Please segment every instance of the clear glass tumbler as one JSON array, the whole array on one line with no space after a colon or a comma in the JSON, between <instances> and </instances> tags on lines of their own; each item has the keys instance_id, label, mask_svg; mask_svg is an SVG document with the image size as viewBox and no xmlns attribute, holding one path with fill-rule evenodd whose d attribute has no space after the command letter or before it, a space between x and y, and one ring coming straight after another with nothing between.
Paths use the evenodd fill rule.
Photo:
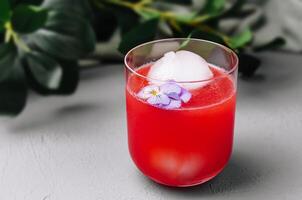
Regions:
<instances>
[{"instance_id":1,"label":"clear glass tumbler","mask_svg":"<svg viewBox=\"0 0 302 200\"><path fill-rule=\"evenodd\" d=\"M234 52L225 46L210 41L195 39L174 38L154 41L140 45L129 51L125 58L126 72L126 102L129 151L134 162L140 171L148 177L161 184L180 187L191 186L203 183L213 178L224 168L228 161L232 151L235 113L238 58ZM172 51L176 52L181 49L192 52L200 56L206 60L213 74L212 78L204 80L188 80L182 81L153 79L147 76L154 62L162 57L166 53ZM186 66L183 66L183 72L186 73Z\"/></svg>"}]
</instances>

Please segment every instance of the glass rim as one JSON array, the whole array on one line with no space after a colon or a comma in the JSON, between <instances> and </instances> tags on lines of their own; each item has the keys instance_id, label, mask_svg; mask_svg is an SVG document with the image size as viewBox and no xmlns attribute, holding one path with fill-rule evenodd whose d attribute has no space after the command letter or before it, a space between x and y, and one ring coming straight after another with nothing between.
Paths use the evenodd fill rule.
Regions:
<instances>
[{"instance_id":1,"label":"glass rim","mask_svg":"<svg viewBox=\"0 0 302 200\"><path fill-rule=\"evenodd\" d=\"M135 70L130 67L127 62L127 58L128 58L130 53L137 49L146 45L169 41L175 41L188 40L188 38L169 38L165 39L160 39L147 42L141 44L134 47L128 51L124 58L124 63L126 68L135 75L148 80L159 82L167 82L168 80L155 79L141 74ZM208 43L216 45L225 50L231 54L235 56L235 63L232 65L230 70L226 70L224 74L225 75L230 75L235 72L238 68L239 60L238 55L231 49L230 48L218 43L208 40L194 38L190 38L189 40L194 41ZM174 81L177 83L183 83L181 84L190 83L197 83L206 82L222 78L223 76L216 76L206 79L190 81Z\"/></svg>"}]
</instances>

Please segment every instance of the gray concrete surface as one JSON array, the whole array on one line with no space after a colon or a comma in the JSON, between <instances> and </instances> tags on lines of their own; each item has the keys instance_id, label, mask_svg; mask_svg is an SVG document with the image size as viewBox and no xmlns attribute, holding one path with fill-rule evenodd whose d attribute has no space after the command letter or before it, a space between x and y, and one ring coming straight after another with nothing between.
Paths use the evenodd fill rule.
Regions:
<instances>
[{"instance_id":1,"label":"gray concrete surface","mask_svg":"<svg viewBox=\"0 0 302 200\"><path fill-rule=\"evenodd\" d=\"M127 149L124 96L123 86L124 82L122 65L108 66L82 73L82 81L76 94L69 97L39 97L31 95L26 109L17 119L0 118L0 200L101 200L142 200L225 199L240 199L257 200L262 199L287 200L300 200L302 196L302 66L302 56L270 53L260 55L263 59L263 66L256 76L251 80L240 80L236 124L235 142L233 156L225 170L215 179L203 185L191 188L176 189L160 186L150 181L139 173L130 160Z\"/></svg>"}]
</instances>

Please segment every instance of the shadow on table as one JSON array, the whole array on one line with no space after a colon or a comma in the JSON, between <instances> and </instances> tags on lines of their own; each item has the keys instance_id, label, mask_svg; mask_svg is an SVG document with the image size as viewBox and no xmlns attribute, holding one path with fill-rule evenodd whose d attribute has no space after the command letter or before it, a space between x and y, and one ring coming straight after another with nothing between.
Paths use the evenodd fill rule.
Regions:
<instances>
[{"instance_id":1,"label":"shadow on table","mask_svg":"<svg viewBox=\"0 0 302 200\"><path fill-rule=\"evenodd\" d=\"M156 190L174 195L181 196L185 198L203 196L209 196L230 193L238 191L250 190L254 186L260 184L262 180L267 178L268 174L264 172L263 168L270 168L269 164L262 160L257 160L256 158L252 158L236 153L235 152L226 168L217 177L210 181L201 185L191 187L183 188L176 188L164 186L158 184L146 178L144 178L147 183L152 185Z\"/></svg>"},{"instance_id":2,"label":"shadow on table","mask_svg":"<svg viewBox=\"0 0 302 200\"><path fill-rule=\"evenodd\" d=\"M33 114L29 115L23 114L27 116L20 116L23 118L19 118L11 122L10 126L9 126L11 130L15 133L23 133L28 131L31 132L34 130L41 129L54 126L57 127L61 125L63 127L62 122L66 122L67 124L76 118L85 117L90 114L95 114L95 112L99 112L103 108L98 105L89 103L80 103L66 106L65 106L46 112L42 112L38 111Z\"/></svg>"}]
</instances>

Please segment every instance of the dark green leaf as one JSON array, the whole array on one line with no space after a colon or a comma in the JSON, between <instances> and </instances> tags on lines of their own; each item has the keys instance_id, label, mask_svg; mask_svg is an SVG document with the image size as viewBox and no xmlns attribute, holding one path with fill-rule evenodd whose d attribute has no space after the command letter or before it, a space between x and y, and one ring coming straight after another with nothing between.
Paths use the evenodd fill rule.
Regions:
<instances>
[{"instance_id":1,"label":"dark green leaf","mask_svg":"<svg viewBox=\"0 0 302 200\"><path fill-rule=\"evenodd\" d=\"M26 38L30 46L34 48L38 47L37 48L54 57L69 60L76 60L84 56L93 51L96 41L94 32L89 22L82 17L70 12L49 11L49 13L47 22L44 28L40 30Z\"/></svg>"},{"instance_id":2,"label":"dark green leaf","mask_svg":"<svg viewBox=\"0 0 302 200\"><path fill-rule=\"evenodd\" d=\"M4 29L4 24L1 24L1 21L0 24L0 37L1 35L4 31L5 27ZM2 43L2 41L3 41L1 37L0 38L0 43Z\"/></svg>"},{"instance_id":3,"label":"dark green leaf","mask_svg":"<svg viewBox=\"0 0 302 200\"><path fill-rule=\"evenodd\" d=\"M25 106L27 93L27 86L25 80L23 69L19 61L16 49L15 48L5 47L7 45L12 45L10 44L2 44L0 47L1 50L6 49L6 55L3 56L6 58L10 58L6 62L2 62L4 57L1 57L0 63L0 68L2 69L5 67L9 66L10 71L7 71L5 77L4 75L0 81L0 114L11 115L15 115L21 112ZM14 57L16 59L10 59Z\"/></svg>"},{"instance_id":4,"label":"dark green leaf","mask_svg":"<svg viewBox=\"0 0 302 200\"><path fill-rule=\"evenodd\" d=\"M239 64L239 72L245 77L249 77L253 76L256 71L259 67L261 63L259 59L251 55L243 53L240 53L238 56L240 61Z\"/></svg>"},{"instance_id":5,"label":"dark green leaf","mask_svg":"<svg viewBox=\"0 0 302 200\"><path fill-rule=\"evenodd\" d=\"M220 35L204 31L203 30L194 28L194 27L182 24L180 24L180 30L176 30L173 26L170 25L170 27L173 33L173 37L179 37L183 38L184 37L188 37L190 34L192 38L196 38L201 39L208 40L219 43L225 45L227 45L224 40Z\"/></svg>"},{"instance_id":6,"label":"dark green leaf","mask_svg":"<svg viewBox=\"0 0 302 200\"><path fill-rule=\"evenodd\" d=\"M28 5L33 5L37 6L42 5L40 4L44 1L42 0L9 0L11 8L17 7L16 6L21 4Z\"/></svg>"},{"instance_id":7,"label":"dark green leaf","mask_svg":"<svg viewBox=\"0 0 302 200\"><path fill-rule=\"evenodd\" d=\"M117 20L112 12L109 12L111 11L107 9L103 9L101 10L97 10L94 12L93 23L93 27L98 41L105 41L109 40L117 28Z\"/></svg>"},{"instance_id":8,"label":"dark green leaf","mask_svg":"<svg viewBox=\"0 0 302 200\"><path fill-rule=\"evenodd\" d=\"M5 43L7 44L1 44L0 47L0 82L3 80L7 79L8 76L10 76L10 73L12 69L12 64L14 61L17 54L17 52L16 48L13 44L9 43Z\"/></svg>"},{"instance_id":9,"label":"dark green leaf","mask_svg":"<svg viewBox=\"0 0 302 200\"><path fill-rule=\"evenodd\" d=\"M12 17L12 24L15 31L21 33L30 33L35 31L42 27L45 23L47 19L47 10L34 6L23 5L19 5L14 9Z\"/></svg>"},{"instance_id":10,"label":"dark green leaf","mask_svg":"<svg viewBox=\"0 0 302 200\"><path fill-rule=\"evenodd\" d=\"M122 40L119 46L119 51L124 54L129 50L137 45L151 40L155 37L159 19L155 18L145 22L139 25L127 33L122 37Z\"/></svg>"},{"instance_id":11,"label":"dark green leaf","mask_svg":"<svg viewBox=\"0 0 302 200\"><path fill-rule=\"evenodd\" d=\"M59 88L62 77L62 69L59 63L50 57L45 54L31 51L32 52L27 53L26 56L26 60L29 69L36 81L44 87L47 88L51 89L55 89Z\"/></svg>"},{"instance_id":12,"label":"dark green leaf","mask_svg":"<svg viewBox=\"0 0 302 200\"><path fill-rule=\"evenodd\" d=\"M252 39L253 37L252 33L250 29L245 29L244 31L237 35L231 38L231 39L228 44L231 48L235 49L240 48L244 46L249 43Z\"/></svg>"},{"instance_id":13,"label":"dark green leaf","mask_svg":"<svg viewBox=\"0 0 302 200\"><path fill-rule=\"evenodd\" d=\"M191 5L192 4L192 0L160 0L163 2L172 3L184 5Z\"/></svg>"},{"instance_id":14,"label":"dark green leaf","mask_svg":"<svg viewBox=\"0 0 302 200\"><path fill-rule=\"evenodd\" d=\"M7 0L0 0L0 26L4 24L4 23L10 19L10 10L9 1Z\"/></svg>"},{"instance_id":15,"label":"dark green leaf","mask_svg":"<svg viewBox=\"0 0 302 200\"><path fill-rule=\"evenodd\" d=\"M63 74L62 81L60 85L59 89L57 92L57 94L66 95L74 93L78 85L79 79L79 67L76 61L60 61L60 63L63 69Z\"/></svg>"},{"instance_id":16,"label":"dark green leaf","mask_svg":"<svg viewBox=\"0 0 302 200\"><path fill-rule=\"evenodd\" d=\"M111 3L102 2L104 5L104 9L108 9L115 17L118 23L118 25L121 31L121 35L122 35L128 32L133 28L139 24L140 17L139 16L137 13L130 9L125 8L121 6L115 5L109 4ZM133 2L135 2L134 0Z\"/></svg>"},{"instance_id":17,"label":"dark green leaf","mask_svg":"<svg viewBox=\"0 0 302 200\"><path fill-rule=\"evenodd\" d=\"M211 33L198 30L196 30L192 32L192 36L193 38L197 38L201 39L208 40L221 44L226 45L223 39L224 38L222 38L217 35Z\"/></svg>"},{"instance_id":18,"label":"dark green leaf","mask_svg":"<svg viewBox=\"0 0 302 200\"><path fill-rule=\"evenodd\" d=\"M111 9L114 14L115 15L118 22L118 24L121 30L121 34L123 35L128 32L139 24L139 15L131 10L116 6L112 6Z\"/></svg>"},{"instance_id":19,"label":"dark green leaf","mask_svg":"<svg viewBox=\"0 0 302 200\"><path fill-rule=\"evenodd\" d=\"M86 19L90 19L92 11L88 0L44 0L42 7L50 10L54 10L64 12L70 12L74 14L75 15L80 15L81 17L85 17Z\"/></svg>"},{"instance_id":20,"label":"dark green leaf","mask_svg":"<svg viewBox=\"0 0 302 200\"><path fill-rule=\"evenodd\" d=\"M207 14L213 16L220 14L223 10L225 5L225 0L207 0L206 3L201 12L203 14Z\"/></svg>"},{"instance_id":21,"label":"dark green leaf","mask_svg":"<svg viewBox=\"0 0 302 200\"><path fill-rule=\"evenodd\" d=\"M58 91L58 94L65 95L71 94L74 93L78 85L79 79L79 67L77 62L75 61L62 61L60 62L63 67L63 75L62 82Z\"/></svg>"},{"instance_id":22,"label":"dark green leaf","mask_svg":"<svg viewBox=\"0 0 302 200\"><path fill-rule=\"evenodd\" d=\"M236 0L234 4L232 6L228 11L229 12L236 12L242 9L243 6L246 2L246 0Z\"/></svg>"},{"instance_id":23,"label":"dark green leaf","mask_svg":"<svg viewBox=\"0 0 302 200\"><path fill-rule=\"evenodd\" d=\"M272 50L277 49L285 45L286 43L285 39L281 37L276 37L278 38L275 38L271 41L265 44L258 46L254 48L254 51L258 52L268 50Z\"/></svg>"},{"instance_id":24,"label":"dark green leaf","mask_svg":"<svg viewBox=\"0 0 302 200\"><path fill-rule=\"evenodd\" d=\"M0 42L1 44L4 40L4 36L5 37L3 32L2 34L0 30Z\"/></svg>"},{"instance_id":25,"label":"dark green leaf","mask_svg":"<svg viewBox=\"0 0 302 200\"><path fill-rule=\"evenodd\" d=\"M26 103L27 92L27 88L23 70L20 65L18 69L17 67L16 70L12 71L9 77L5 80L1 82L0 83L0 94L1 92L0 101L0 114L10 115L13 116L19 114L23 109Z\"/></svg>"},{"instance_id":26,"label":"dark green leaf","mask_svg":"<svg viewBox=\"0 0 302 200\"><path fill-rule=\"evenodd\" d=\"M219 17L222 18L230 17L234 16L238 16L239 12L240 13L243 6L246 2L246 0L236 0L234 4L224 13Z\"/></svg>"},{"instance_id":27,"label":"dark green leaf","mask_svg":"<svg viewBox=\"0 0 302 200\"><path fill-rule=\"evenodd\" d=\"M170 25L172 24L168 24L168 25L171 30L173 34L173 37L178 38L184 38L188 37L188 35L192 35L192 37L195 37L192 34L197 30L194 30L194 28L190 26L183 24L179 24L180 29L176 29L175 26Z\"/></svg>"},{"instance_id":28,"label":"dark green leaf","mask_svg":"<svg viewBox=\"0 0 302 200\"><path fill-rule=\"evenodd\" d=\"M74 93L77 87L79 80L79 75L78 66L76 62L74 61L64 61L60 60L59 63L62 69L62 76L59 87L55 89L52 89L41 84L37 81L34 75L27 64L25 66L25 70L27 77L27 81L30 87L34 90L40 94L45 95L68 95Z\"/></svg>"}]
</instances>

